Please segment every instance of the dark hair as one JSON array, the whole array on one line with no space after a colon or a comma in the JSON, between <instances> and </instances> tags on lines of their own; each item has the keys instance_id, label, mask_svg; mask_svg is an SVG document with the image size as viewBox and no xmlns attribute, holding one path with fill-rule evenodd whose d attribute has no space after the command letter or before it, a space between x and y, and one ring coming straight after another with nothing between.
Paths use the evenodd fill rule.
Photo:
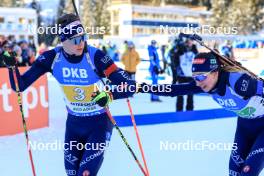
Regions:
<instances>
[{"instance_id":1,"label":"dark hair","mask_svg":"<svg viewBox=\"0 0 264 176\"><path fill-rule=\"evenodd\" d=\"M5 46L8 42L9 41L5 40L0 43L0 47L4 47L4 44Z\"/></svg>"},{"instance_id":2,"label":"dark hair","mask_svg":"<svg viewBox=\"0 0 264 176\"><path fill-rule=\"evenodd\" d=\"M61 25L63 27L75 21L80 20L80 18L76 15L72 13L68 13L70 14L64 14L58 18L57 23L57 25Z\"/></svg>"}]
</instances>

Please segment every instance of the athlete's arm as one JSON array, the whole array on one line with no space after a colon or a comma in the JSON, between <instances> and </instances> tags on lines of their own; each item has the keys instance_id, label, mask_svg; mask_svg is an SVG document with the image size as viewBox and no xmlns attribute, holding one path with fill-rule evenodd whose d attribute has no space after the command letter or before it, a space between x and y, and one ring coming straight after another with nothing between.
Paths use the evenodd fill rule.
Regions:
<instances>
[{"instance_id":1,"label":"athlete's arm","mask_svg":"<svg viewBox=\"0 0 264 176\"><path fill-rule=\"evenodd\" d=\"M171 97L182 95L188 95L192 94L203 93L202 89L200 87L196 86L194 81L193 81L189 83L175 84L168 84L150 85L144 83L140 85L139 92L144 93L150 93L161 96L173 96Z\"/></svg>"},{"instance_id":2,"label":"athlete's arm","mask_svg":"<svg viewBox=\"0 0 264 176\"><path fill-rule=\"evenodd\" d=\"M113 96L113 99L117 99L126 98L132 95L136 92L136 83L134 80L130 80L129 77L129 75L123 70L117 67L116 65L110 57L102 52L103 51L98 50L95 54L95 56L94 63L99 75L103 75L108 78L111 82L112 85L126 85L126 87L130 87L132 89L123 89L123 91L115 91L115 89L111 91Z\"/></svg>"},{"instance_id":3,"label":"athlete's arm","mask_svg":"<svg viewBox=\"0 0 264 176\"><path fill-rule=\"evenodd\" d=\"M50 50L50 51L45 52L37 58L37 59L33 64L25 73L21 75L17 67L15 68L16 74L17 80L18 78L18 83L20 91L24 91L26 89L35 81L41 76L47 72L51 72L51 66L54 58L56 54L54 50ZM11 86L14 91L15 89L15 84L14 79L13 70L9 68L9 74Z\"/></svg>"},{"instance_id":4,"label":"athlete's arm","mask_svg":"<svg viewBox=\"0 0 264 176\"><path fill-rule=\"evenodd\" d=\"M248 98L256 95L263 96L263 81L262 81L255 79L249 75L244 73L245 74L237 73L231 73L230 76L230 84L237 94L243 97L244 97Z\"/></svg>"}]
</instances>

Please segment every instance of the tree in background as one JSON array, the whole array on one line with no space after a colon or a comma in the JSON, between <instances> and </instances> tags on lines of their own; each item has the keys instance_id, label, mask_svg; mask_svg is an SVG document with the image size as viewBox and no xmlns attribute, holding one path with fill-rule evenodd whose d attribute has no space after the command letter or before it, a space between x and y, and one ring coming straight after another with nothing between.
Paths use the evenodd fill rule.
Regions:
<instances>
[{"instance_id":1,"label":"tree in background","mask_svg":"<svg viewBox=\"0 0 264 176\"><path fill-rule=\"evenodd\" d=\"M80 11L79 13L83 24L87 29L86 33L87 32L93 32L93 35L88 36L91 38L103 38L104 33L105 34L109 34L110 28L109 29L110 23L110 14L107 8L108 8L109 4L109 0L99 0L101 1L95 0L80 0ZM58 16L59 16L63 13L75 13L73 5L71 0L60 0L59 4L60 7L58 11Z\"/></svg>"},{"instance_id":2,"label":"tree in background","mask_svg":"<svg viewBox=\"0 0 264 176\"><path fill-rule=\"evenodd\" d=\"M3 7L16 7L17 5L17 1L15 0L0 0L0 6Z\"/></svg>"},{"instance_id":3,"label":"tree in background","mask_svg":"<svg viewBox=\"0 0 264 176\"><path fill-rule=\"evenodd\" d=\"M83 0L82 5L81 14L81 18L83 19L81 19L84 26L87 27L92 26L92 19L91 21L92 16L90 10L90 0Z\"/></svg>"},{"instance_id":4,"label":"tree in background","mask_svg":"<svg viewBox=\"0 0 264 176\"><path fill-rule=\"evenodd\" d=\"M212 10L213 14L211 20L211 24L216 27L238 27L238 33L241 34L248 34L256 32L262 29L264 24L263 17L264 17L263 10L264 5L264 1L260 0L250 0L252 1L244 0L231 0L233 1L225 0L213 0L212 3Z\"/></svg>"},{"instance_id":5,"label":"tree in background","mask_svg":"<svg viewBox=\"0 0 264 176\"><path fill-rule=\"evenodd\" d=\"M59 0L59 3L57 13L57 17L61 16L63 14L64 10L65 8L66 10L66 5L64 4L66 4L65 0Z\"/></svg>"},{"instance_id":6,"label":"tree in background","mask_svg":"<svg viewBox=\"0 0 264 176\"><path fill-rule=\"evenodd\" d=\"M215 27L221 26L222 27L228 25L227 20L228 22L228 16L231 15L228 11L229 9L230 3L231 5L232 0L212 0L212 9L211 9L213 14L211 18L211 25Z\"/></svg>"},{"instance_id":7,"label":"tree in background","mask_svg":"<svg viewBox=\"0 0 264 176\"><path fill-rule=\"evenodd\" d=\"M108 10L109 3L108 0L99 0L101 1L95 0L83 0L82 3L81 15L82 17L82 22L85 27L89 27L90 31L86 31L88 32L92 32L94 34L90 35L90 38L103 38L104 33L105 34L108 34L110 30L110 14Z\"/></svg>"},{"instance_id":8,"label":"tree in background","mask_svg":"<svg viewBox=\"0 0 264 176\"><path fill-rule=\"evenodd\" d=\"M157 5L163 4L163 5L167 4L168 5L184 5L199 6L203 6L207 7L208 10L211 9L211 0L150 0L151 3Z\"/></svg>"},{"instance_id":9,"label":"tree in background","mask_svg":"<svg viewBox=\"0 0 264 176\"><path fill-rule=\"evenodd\" d=\"M239 28L239 33L242 34L248 34L260 31L263 27L264 23L263 16L264 18L263 11L262 12L264 5L263 0L250 0L252 1L244 0L233 0L231 6L230 6L228 11L229 15L228 18L229 26L231 25L235 26Z\"/></svg>"},{"instance_id":10,"label":"tree in background","mask_svg":"<svg viewBox=\"0 0 264 176\"><path fill-rule=\"evenodd\" d=\"M66 13L75 13L74 10L74 8L71 0L60 0L60 3L64 5L63 7L66 7L62 9L65 9L61 12Z\"/></svg>"},{"instance_id":11,"label":"tree in background","mask_svg":"<svg viewBox=\"0 0 264 176\"><path fill-rule=\"evenodd\" d=\"M262 30L264 26L264 1L262 0L251 0L253 1L249 1L253 4L254 1L255 3L251 8L250 6L251 12L251 13L253 17L252 22L251 20L252 26L251 31L254 32L256 32Z\"/></svg>"}]
</instances>

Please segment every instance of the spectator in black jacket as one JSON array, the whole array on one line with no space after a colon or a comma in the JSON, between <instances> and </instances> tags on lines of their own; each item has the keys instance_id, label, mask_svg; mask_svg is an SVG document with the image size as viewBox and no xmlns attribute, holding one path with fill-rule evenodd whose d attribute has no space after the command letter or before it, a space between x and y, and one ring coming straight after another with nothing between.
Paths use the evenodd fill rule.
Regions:
<instances>
[{"instance_id":1,"label":"spectator in black jacket","mask_svg":"<svg viewBox=\"0 0 264 176\"><path fill-rule=\"evenodd\" d=\"M184 41L180 39L176 39L174 42L174 46L170 51L171 67L173 75L173 80L172 84L181 83L186 83L192 81L192 69L191 71L192 65L192 61L195 56L198 52L196 45L193 44L191 40L186 40L184 43ZM184 97L182 96L177 96L176 105L176 111L183 111ZM186 108L187 111L193 110L194 106L193 103L193 95L187 95L187 99Z\"/></svg>"}]
</instances>

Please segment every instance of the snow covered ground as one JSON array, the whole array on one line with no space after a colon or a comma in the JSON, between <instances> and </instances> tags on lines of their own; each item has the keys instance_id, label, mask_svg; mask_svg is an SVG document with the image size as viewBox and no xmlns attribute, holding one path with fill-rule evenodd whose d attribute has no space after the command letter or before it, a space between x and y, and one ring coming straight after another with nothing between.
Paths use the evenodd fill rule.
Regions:
<instances>
[{"instance_id":1,"label":"snow covered ground","mask_svg":"<svg viewBox=\"0 0 264 176\"><path fill-rule=\"evenodd\" d=\"M150 173L153 176L177 175L186 176L219 176L228 175L228 163L230 150L215 150L214 145L218 143L222 143L227 145L233 142L236 118L221 118L217 119L159 124L138 126ZM8 176L13 175L28 176L32 175L25 140L24 134L0 137L0 164L1 176ZM29 135L32 142L45 143L62 143L64 138L65 124L66 117L61 95L58 86L51 80L49 81L50 113L50 127L31 131ZM104 162L98 176L138 176L142 175L133 158L123 143L116 130L114 130L109 148L106 153ZM36 166L36 171L38 176L62 176L66 175L64 169L63 150L54 150L34 150L33 155ZM130 100L135 114L143 114L167 112L175 112L175 98L166 97L162 97L163 103L150 103L150 99L149 95L137 95ZM200 95L195 97L195 110L208 109L216 109L220 107L208 96ZM133 127L122 127L121 129L136 154L140 159L140 153L137 144ZM128 109L125 100L118 100L111 105L111 111L113 115L128 115ZM193 145L202 143L211 144L211 148L206 146L204 150L198 150L201 148L194 148L188 151L187 149ZM180 148L179 143L182 144Z\"/></svg>"}]
</instances>

